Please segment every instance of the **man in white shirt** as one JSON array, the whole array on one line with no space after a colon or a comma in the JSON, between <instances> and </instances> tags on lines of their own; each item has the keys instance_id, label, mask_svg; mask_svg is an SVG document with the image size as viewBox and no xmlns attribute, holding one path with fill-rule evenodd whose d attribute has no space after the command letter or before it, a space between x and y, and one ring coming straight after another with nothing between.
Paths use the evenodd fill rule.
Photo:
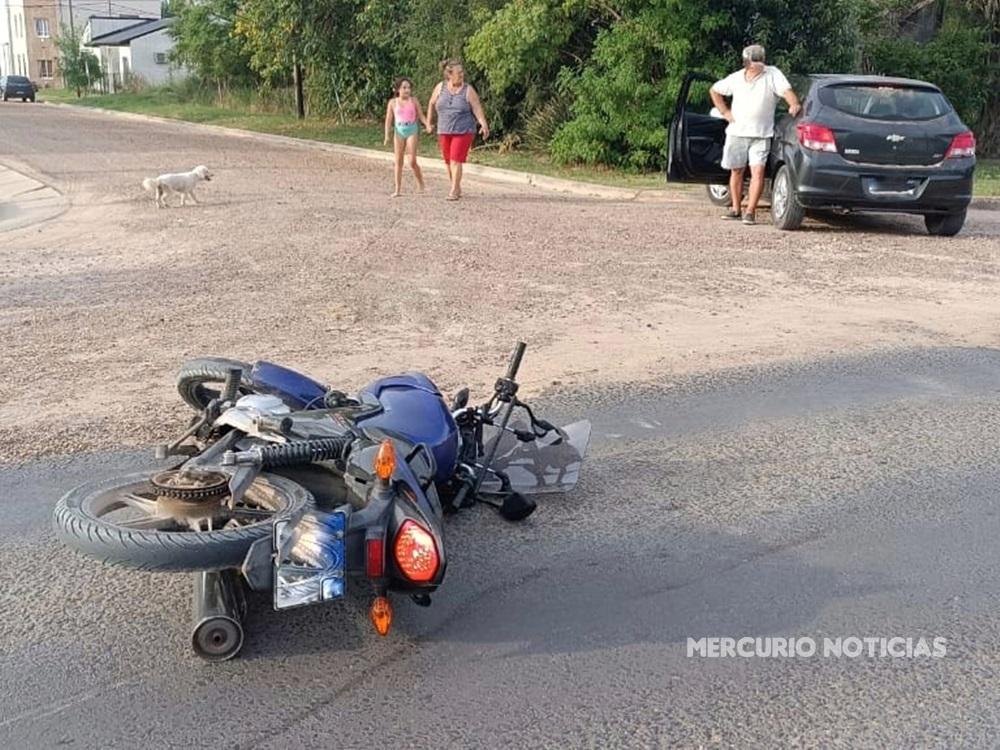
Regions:
<instances>
[{"instance_id":1,"label":"man in white shirt","mask_svg":"<svg viewBox=\"0 0 1000 750\"><path fill-rule=\"evenodd\" d=\"M750 45L742 51L743 68L712 85L709 93L714 104L728 122L721 167L731 170L730 181L731 208L725 218L742 219L744 224L755 224L755 212L763 189L765 169L774 129L775 107L779 98L787 100L791 116L797 116L801 108L799 101L784 74L777 67L765 65L765 49L759 45ZM747 210L741 214L744 171L749 164L751 179ZM727 106L724 97L732 97L731 107Z\"/></svg>"}]
</instances>

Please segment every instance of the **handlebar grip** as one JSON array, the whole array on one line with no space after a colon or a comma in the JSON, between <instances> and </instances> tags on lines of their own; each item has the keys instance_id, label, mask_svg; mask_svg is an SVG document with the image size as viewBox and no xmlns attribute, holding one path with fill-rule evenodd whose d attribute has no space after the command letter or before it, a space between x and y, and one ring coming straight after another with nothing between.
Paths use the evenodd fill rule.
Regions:
<instances>
[{"instance_id":1,"label":"handlebar grip","mask_svg":"<svg viewBox=\"0 0 1000 750\"><path fill-rule=\"evenodd\" d=\"M510 360L507 371L506 378L510 380L514 380L521 364L522 359L526 349L526 344L523 342L518 342Z\"/></svg>"},{"instance_id":2,"label":"handlebar grip","mask_svg":"<svg viewBox=\"0 0 1000 750\"><path fill-rule=\"evenodd\" d=\"M556 431L557 428L551 423L543 419L535 419L535 426L540 427L544 432Z\"/></svg>"},{"instance_id":3,"label":"handlebar grip","mask_svg":"<svg viewBox=\"0 0 1000 750\"><path fill-rule=\"evenodd\" d=\"M222 395L222 400L231 403L235 402L238 396L238 391L242 376L242 368L228 368L224 384Z\"/></svg>"}]
</instances>

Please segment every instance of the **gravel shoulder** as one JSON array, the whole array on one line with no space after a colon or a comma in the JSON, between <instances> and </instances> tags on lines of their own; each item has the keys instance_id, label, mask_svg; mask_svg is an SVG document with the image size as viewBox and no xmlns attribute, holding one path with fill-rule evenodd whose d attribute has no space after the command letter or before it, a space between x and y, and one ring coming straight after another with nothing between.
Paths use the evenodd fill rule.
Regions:
<instances>
[{"instance_id":1,"label":"gravel shoulder","mask_svg":"<svg viewBox=\"0 0 1000 750\"><path fill-rule=\"evenodd\" d=\"M0 244L0 333L4 341L0 387L0 463L16 463L41 455L147 444L168 437L187 417L171 383L178 364L187 357L210 353L247 359L272 358L350 390L379 374L408 369L426 370L445 391L469 384L477 394L489 389L515 339L530 343L523 374L525 392L677 378L751 364L804 361L852 353L930 346L997 346L1000 342L1000 305L996 305L1000 249L1000 212L972 210L964 233L951 241L927 237L918 218L865 217L809 224L799 233L783 233L766 224L751 228L722 222L707 201L660 204L566 196L470 178L462 203L447 203L443 177L429 173L427 193L392 200L388 165L303 146L203 132L189 125L139 122L71 108L5 108L0 165L31 168L67 198L71 207L60 219L5 233ZM139 186L143 177L208 163L216 177L198 191L203 205L159 210Z\"/></svg>"}]
</instances>

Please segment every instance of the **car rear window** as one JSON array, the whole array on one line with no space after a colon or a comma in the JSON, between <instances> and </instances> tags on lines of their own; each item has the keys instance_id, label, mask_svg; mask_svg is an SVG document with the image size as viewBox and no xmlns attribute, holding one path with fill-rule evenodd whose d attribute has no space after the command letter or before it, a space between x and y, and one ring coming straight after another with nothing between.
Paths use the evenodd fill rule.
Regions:
<instances>
[{"instance_id":1,"label":"car rear window","mask_svg":"<svg viewBox=\"0 0 1000 750\"><path fill-rule=\"evenodd\" d=\"M826 105L848 114L864 118L880 120L924 120L940 117L953 111L951 106L943 94L932 89L894 85L852 85L825 86L820 92L820 100Z\"/></svg>"},{"instance_id":2,"label":"car rear window","mask_svg":"<svg viewBox=\"0 0 1000 750\"><path fill-rule=\"evenodd\" d=\"M29 80L27 78L20 76L8 76L8 82L12 83L23 84L29 83Z\"/></svg>"}]
</instances>

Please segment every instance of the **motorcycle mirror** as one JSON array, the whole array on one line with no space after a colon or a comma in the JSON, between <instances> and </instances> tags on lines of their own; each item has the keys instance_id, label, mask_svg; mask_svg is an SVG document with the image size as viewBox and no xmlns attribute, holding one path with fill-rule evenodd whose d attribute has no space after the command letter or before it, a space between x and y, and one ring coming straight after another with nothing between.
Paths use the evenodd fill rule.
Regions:
<instances>
[{"instance_id":1,"label":"motorcycle mirror","mask_svg":"<svg viewBox=\"0 0 1000 750\"><path fill-rule=\"evenodd\" d=\"M468 388L463 388L454 395L452 406L452 411L454 411L465 408L468 404L470 392Z\"/></svg>"},{"instance_id":2,"label":"motorcycle mirror","mask_svg":"<svg viewBox=\"0 0 1000 750\"><path fill-rule=\"evenodd\" d=\"M501 516L507 520L514 522L522 520L531 515L537 507L537 503L531 498L515 492L506 495L499 509Z\"/></svg>"}]
</instances>

